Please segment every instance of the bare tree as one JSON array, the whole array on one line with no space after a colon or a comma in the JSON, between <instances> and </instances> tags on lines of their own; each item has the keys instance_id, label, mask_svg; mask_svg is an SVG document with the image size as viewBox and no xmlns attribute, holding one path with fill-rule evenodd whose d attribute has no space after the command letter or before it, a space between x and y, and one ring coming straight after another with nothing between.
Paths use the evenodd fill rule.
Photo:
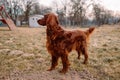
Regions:
<instances>
[{"instance_id":1,"label":"bare tree","mask_svg":"<svg viewBox=\"0 0 120 80\"><path fill-rule=\"evenodd\" d=\"M33 14L40 14L41 13L40 8L40 7L39 3L35 5L31 8L33 9Z\"/></svg>"},{"instance_id":2,"label":"bare tree","mask_svg":"<svg viewBox=\"0 0 120 80\"><path fill-rule=\"evenodd\" d=\"M61 0L62 6L63 6L61 10L59 11L60 15L62 13L64 20L65 18L64 22L65 26L67 26L68 18L67 19L68 15L67 17L69 10L70 9L68 9L70 5L70 0Z\"/></svg>"},{"instance_id":3,"label":"bare tree","mask_svg":"<svg viewBox=\"0 0 120 80\"><path fill-rule=\"evenodd\" d=\"M64 7L63 9L65 13L62 14L65 15L65 28L67 25L67 0L63 1L62 2L62 3Z\"/></svg>"},{"instance_id":4,"label":"bare tree","mask_svg":"<svg viewBox=\"0 0 120 80\"><path fill-rule=\"evenodd\" d=\"M33 14L38 14L45 15L43 14L48 13L52 11L52 9L53 8L49 7L43 5L37 4L32 7L33 12L32 10Z\"/></svg>"},{"instance_id":5,"label":"bare tree","mask_svg":"<svg viewBox=\"0 0 120 80\"><path fill-rule=\"evenodd\" d=\"M0 0L3 2L1 2L3 6L4 4L4 6L6 10L10 16L11 18L14 22L16 24L17 19L19 15L23 14L22 11L23 13L23 9L21 0L17 1L19 0Z\"/></svg>"},{"instance_id":6,"label":"bare tree","mask_svg":"<svg viewBox=\"0 0 120 80\"><path fill-rule=\"evenodd\" d=\"M95 19L96 22L98 26L105 24L109 24L111 22L113 22L109 20L112 20L113 16L113 11L112 11L105 9L105 7L100 4L93 4L93 12Z\"/></svg>"},{"instance_id":7,"label":"bare tree","mask_svg":"<svg viewBox=\"0 0 120 80\"><path fill-rule=\"evenodd\" d=\"M37 2L34 0L22 0L24 5L25 13L24 11L25 16L25 20L28 21L28 18L30 14L32 8Z\"/></svg>"},{"instance_id":8,"label":"bare tree","mask_svg":"<svg viewBox=\"0 0 120 80\"><path fill-rule=\"evenodd\" d=\"M120 22L120 14L119 13L115 13L113 20L113 24L119 24Z\"/></svg>"},{"instance_id":9,"label":"bare tree","mask_svg":"<svg viewBox=\"0 0 120 80\"><path fill-rule=\"evenodd\" d=\"M23 11L22 2L17 0L13 0L12 3L12 9L11 9L13 13L12 16L13 21L14 19L15 24L17 24L17 22L18 16L23 14Z\"/></svg>"},{"instance_id":10,"label":"bare tree","mask_svg":"<svg viewBox=\"0 0 120 80\"><path fill-rule=\"evenodd\" d=\"M67 19L68 15L67 17L68 12L69 8L68 10L69 5L69 1L71 0L60 0L60 3L56 2L58 1L53 1L52 4L53 11L57 13L59 18L60 23L63 25L67 26L68 19L67 21ZM60 5L62 6L59 6Z\"/></svg>"},{"instance_id":11,"label":"bare tree","mask_svg":"<svg viewBox=\"0 0 120 80\"><path fill-rule=\"evenodd\" d=\"M101 24L101 17L103 10L103 9L100 4L93 4L93 14L94 14L97 25L100 26Z\"/></svg>"},{"instance_id":12,"label":"bare tree","mask_svg":"<svg viewBox=\"0 0 120 80\"><path fill-rule=\"evenodd\" d=\"M55 0L53 1L52 2L52 7L53 11L58 12L59 8L58 6L59 6L58 2Z\"/></svg>"},{"instance_id":13,"label":"bare tree","mask_svg":"<svg viewBox=\"0 0 120 80\"><path fill-rule=\"evenodd\" d=\"M43 15L52 11L52 9L53 8L49 7L43 5L40 5L39 11L40 9L40 14Z\"/></svg>"},{"instance_id":14,"label":"bare tree","mask_svg":"<svg viewBox=\"0 0 120 80\"><path fill-rule=\"evenodd\" d=\"M59 19L59 20L62 25L66 25L67 24L66 21L64 11L65 10L61 9L57 11L57 12Z\"/></svg>"},{"instance_id":15,"label":"bare tree","mask_svg":"<svg viewBox=\"0 0 120 80\"><path fill-rule=\"evenodd\" d=\"M76 25L80 25L83 26L84 21L86 18L86 12L88 8L91 4L91 2L89 5L87 1L89 0L71 0L72 5L72 9L70 13L71 16L72 14L71 18L73 15L73 19Z\"/></svg>"}]
</instances>

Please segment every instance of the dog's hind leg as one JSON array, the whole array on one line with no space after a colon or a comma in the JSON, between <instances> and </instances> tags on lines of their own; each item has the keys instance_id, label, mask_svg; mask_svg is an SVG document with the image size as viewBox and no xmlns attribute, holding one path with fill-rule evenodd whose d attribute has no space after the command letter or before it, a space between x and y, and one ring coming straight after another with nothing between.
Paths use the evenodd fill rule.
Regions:
<instances>
[{"instance_id":1,"label":"dog's hind leg","mask_svg":"<svg viewBox=\"0 0 120 80\"><path fill-rule=\"evenodd\" d=\"M76 49L76 50L78 54L78 59L80 59L81 53L81 49Z\"/></svg>"},{"instance_id":2,"label":"dog's hind leg","mask_svg":"<svg viewBox=\"0 0 120 80\"><path fill-rule=\"evenodd\" d=\"M88 60L88 56L87 47L87 42L85 41L84 40L81 47L81 51L84 56L84 58L85 58L83 63L86 64L87 64Z\"/></svg>"},{"instance_id":3,"label":"dog's hind leg","mask_svg":"<svg viewBox=\"0 0 120 80\"><path fill-rule=\"evenodd\" d=\"M84 47L82 50L82 52L84 56L84 58L85 58L83 63L86 64L87 64L88 60L88 58L87 47Z\"/></svg>"}]
</instances>

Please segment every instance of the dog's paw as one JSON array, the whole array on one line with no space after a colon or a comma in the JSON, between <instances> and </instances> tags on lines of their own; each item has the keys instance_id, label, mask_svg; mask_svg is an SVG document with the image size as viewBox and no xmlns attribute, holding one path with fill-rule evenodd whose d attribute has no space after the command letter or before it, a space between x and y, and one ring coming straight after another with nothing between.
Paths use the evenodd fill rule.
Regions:
<instances>
[{"instance_id":1,"label":"dog's paw","mask_svg":"<svg viewBox=\"0 0 120 80\"><path fill-rule=\"evenodd\" d=\"M89 63L84 61L83 64L87 64Z\"/></svg>"},{"instance_id":2,"label":"dog's paw","mask_svg":"<svg viewBox=\"0 0 120 80\"><path fill-rule=\"evenodd\" d=\"M60 70L59 73L67 74L65 73L68 71L64 70Z\"/></svg>"},{"instance_id":3,"label":"dog's paw","mask_svg":"<svg viewBox=\"0 0 120 80\"><path fill-rule=\"evenodd\" d=\"M76 58L80 60L80 57Z\"/></svg>"},{"instance_id":4,"label":"dog's paw","mask_svg":"<svg viewBox=\"0 0 120 80\"><path fill-rule=\"evenodd\" d=\"M54 69L52 68L51 68L46 71L52 71Z\"/></svg>"}]
</instances>

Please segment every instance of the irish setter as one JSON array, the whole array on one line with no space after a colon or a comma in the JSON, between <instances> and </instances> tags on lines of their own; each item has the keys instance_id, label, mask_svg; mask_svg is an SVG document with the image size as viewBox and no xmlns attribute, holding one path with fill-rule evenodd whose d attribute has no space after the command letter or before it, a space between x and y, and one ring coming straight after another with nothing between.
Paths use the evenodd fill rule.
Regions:
<instances>
[{"instance_id":1,"label":"irish setter","mask_svg":"<svg viewBox=\"0 0 120 80\"><path fill-rule=\"evenodd\" d=\"M85 59L83 63L86 64L88 61L87 43L88 40L90 35L94 30L95 29L94 27L87 29L89 30L84 31L78 30L74 30L68 31L63 29L59 24L58 19L56 15L52 13L51 13L44 15L44 18L38 20L38 22L40 25L47 26L46 32L47 36L47 40L46 45L48 51L51 55L52 58L51 63L52 61L50 69L47 70L50 71L54 69L56 68L54 67L56 67L58 63L58 59L61 58L63 66L63 69L59 72L64 73L66 73L68 70L68 68L70 64L68 59L68 55L72 50L76 50L78 54L78 59L80 59L81 52L83 54Z\"/></svg>"}]
</instances>

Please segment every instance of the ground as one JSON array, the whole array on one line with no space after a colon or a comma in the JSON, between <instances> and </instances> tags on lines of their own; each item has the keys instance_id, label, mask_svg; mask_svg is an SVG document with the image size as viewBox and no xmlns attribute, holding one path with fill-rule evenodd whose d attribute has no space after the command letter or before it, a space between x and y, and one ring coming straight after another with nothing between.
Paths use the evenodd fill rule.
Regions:
<instances>
[{"instance_id":1,"label":"ground","mask_svg":"<svg viewBox=\"0 0 120 80\"><path fill-rule=\"evenodd\" d=\"M51 57L50 56L47 51L45 46L46 40L46 29L45 27L41 28L35 28L19 27L14 31L9 31L7 27L0 27L0 80L119 80L120 78L120 25L105 25L100 27L96 27L96 29L92 35L90 39L89 48L89 63L86 65L82 64L84 57L83 59L83 55L80 61L77 58L77 53L74 51L70 53L69 58L71 65L69 70L66 74L62 74L58 72L62 67L61 60L59 60L59 64L56 69L50 72L46 71L50 66ZM75 28L78 29L86 30L88 28ZM69 29L73 29L71 28L66 28Z\"/></svg>"}]
</instances>

